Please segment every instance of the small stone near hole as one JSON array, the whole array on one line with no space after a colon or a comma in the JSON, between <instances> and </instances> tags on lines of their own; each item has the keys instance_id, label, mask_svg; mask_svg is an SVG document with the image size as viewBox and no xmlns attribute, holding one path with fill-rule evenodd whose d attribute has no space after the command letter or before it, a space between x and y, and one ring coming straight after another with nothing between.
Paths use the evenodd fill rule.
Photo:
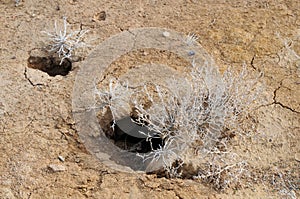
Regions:
<instances>
[{"instance_id":1,"label":"small stone near hole","mask_svg":"<svg viewBox=\"0 0 300 199\"><path fill-rule=\"evenodd\" d=\"M169 37L170 35L170 33L166 31L162 33L164 37Z\"/></svg>"}]
</instances>

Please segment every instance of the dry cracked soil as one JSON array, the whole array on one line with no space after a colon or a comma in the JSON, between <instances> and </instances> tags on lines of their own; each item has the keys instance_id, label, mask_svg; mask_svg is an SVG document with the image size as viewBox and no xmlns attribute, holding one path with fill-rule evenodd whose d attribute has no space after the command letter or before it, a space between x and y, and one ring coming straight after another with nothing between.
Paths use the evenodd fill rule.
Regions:
<instances>
[{"instance_id":1,"label":"dry cracked soil","mask_svg":"<svg viewBox=\"0 0 300 199\"><path fill-rule=\"evenodd\" d=\"M21 0L17 3L11 0L0 0L0 89L0 198L121 198L251 198L299 198L300 169L300 2L296 0L173 0L118 0L114 1L104 0L100 1L54 0ZM265 103L252 112L256 135L236 149L248 163L249 177L241 180L240 186L228 188L222 191L213 189L209 184L189 179L168 179L142 173L131 173L116 171L97 160L86 148L80 138L72 112L72 98L73 86L84 59L99 45L111 36L126 30L144 27L157 27L171 29L184 34L195 33L198 37L198 41L213 58L220 68L230 66L240 69L244 63L249 70L263 71ZM71 72L60 71L62 75L49 75L41 70L40 63L55 66L55 60L35 60L33 56L37 50L46 47L49 41L42 31L53 30L54 21L61 22L63 17L67 17L70 30L90 30L85 36L88 45L77 51L73 58ZM119 62L120 67L127 62L134 63L131 59L124 57ZM63 66L68 71L70 62ZM141 55L137 54L134 59L141 59Z\"/></svg>"}]
</instances>

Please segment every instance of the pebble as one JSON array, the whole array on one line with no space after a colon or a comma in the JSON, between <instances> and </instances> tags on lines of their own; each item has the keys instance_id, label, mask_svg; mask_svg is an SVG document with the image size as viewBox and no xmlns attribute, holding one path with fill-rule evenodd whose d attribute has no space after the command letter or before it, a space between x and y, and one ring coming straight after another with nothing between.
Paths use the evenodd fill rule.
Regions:
<instances>
[{"instance_id":1,"label":"pebble","mask_svg":"<svg viewBox=\"0 0 300 199\"><path fill-rule=\"evenodd\" d=\"M149 55L148 54L147 52L143 51L142 50L142 55L145 56Z\"/></svg>"},{"instance_id":2,"label":"pebble","mask_svg":"<svg viewBox=\"0 0 300 199\"><path fill-rule=\"evenodd\" d=\"M299 162L300 162L300 153L296 153L295 156L295 160Z\"/></svg>"},{"instance_id":3,"label":"pebble","mask_svg":"<svg viewBox=\"0 0 300 199\"><path fill-rule=\"evenodd\" d=\"M100 11L102 12L97 13L94 15L92 20L93 22L100 21L104 21L106 18L106 12L104 11Z\"/></svg>"},{"instance_id":4,"label":"pebble","mask_svg":"<svg viewBox=\"0 0 300 199\"><path fill-rule=\"evenodd\" d=\"M66 161L64 160L66 159L62 156L58 156L58 159L62 162Z\"/></svg>"},{"instance_id":5,"label":"pebble","mask_svg":"<svg viewBox=\"0 0 300 199\"><path fill-rule=\"evenodd\" d=\"M54 172L61 172L66 170L67 169L63 166L61 165L51 164L47 167Z\"/></svg>"},{"instance_id":6,"label":"pebble","mask_svg":"<svg viewBox=\"0 0 300 199\"><path fill-rule=\"evenodd\" d=\"M170 35L170 33L166 31L162 33L164 37L169 37Z\"/></svg>"},{"instance_id":7,"label":"pebble","mask_svg":"<svg viewBox=\"0 0 300 199\"><path fill-rule=\"evenodd\" d=\"M188 55L191 56L195 55L195 52L194 51L190 51L189 50Z\"/></svg>"}]
</instances>

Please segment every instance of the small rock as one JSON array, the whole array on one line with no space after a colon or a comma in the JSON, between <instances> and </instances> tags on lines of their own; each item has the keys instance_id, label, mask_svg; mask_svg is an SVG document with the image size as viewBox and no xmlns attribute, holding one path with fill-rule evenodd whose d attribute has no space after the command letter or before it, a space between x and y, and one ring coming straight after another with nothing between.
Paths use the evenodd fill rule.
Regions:
<instances>
[{"instance_id":1,"label":"small rock","mask_svg":"<svg viewBox=\"0 0 300 199\"><path fill-rule=\"evenodd\" d=\"M102 12L97 13L94 15L92 20L93 22L100 21L104 21L106 18L106 12L104 11L100 11Z\"/></svg>"},{"instance_id":2,"label":"small rock","mask_svg":"<svg viewBox=\"0 0 300 199\"><path fill-rule=\"evenodd\" d=\"M295 160L299 162L300 162L300 153L296 153L295 156Z\"/></svg>"},{"instance_id":3,"label":"small rock","mask_svg":"<svg viewBox=\"0 0 300 199\"><path fill-rule=\"evenodd\" d=\"M150 188L155 189L159 187L160 185L160 183L158 182L147 181L143 183L145 184L145 186Z\"/></svg>"},{"instance_id":4,"label":"small rock","mask_svg":"<svg viewBox=\"0 0 300 199\"><path fill-rule=\"evenodd\" d=\"M58 156L58 159L62 162L66 161L64 160L66 159L62 156Z\"/></svg>"},{"instance_id":5,"label":"small rock","mask_svg":"<svg viewBox=\"0 0 300 199\"><path fill-rule=\"evenodd\" d=\"M148 54L147 52L143 51L142 55L145 56L149 55Z\"/></svg>"},{"instance_id":6,"label":"small rock","mask_svg":"<svg viewBox=\"0 0 300 199\"><path fill-rule=\"evenodd\" d=\"M48 167L51 171L56 172L61 172L66 170L66 168L64 166L60 165L50 164Z\"/></svg>"},{"instance_id":7,"label":"small rock","mask_svg":"<svg viewBox=\"0 0 300 199\"><path fill-rule=\"evenodd\" d=\"M169 37L170 35L170 33L166 31L161 34L165 37Z\"/></svg>"},{"instance_id":8,"label":"small rock","mask_svg":"<svg viewBox=\"0 0 300 199\"><path fill-rule=\"evenodd\" d=\"M35 86L38 85L42 86L42 85L46 86L48 83L50 79L50 76L44 72L31 68L26 68L25 71L25 77L30 83L31 84Z\"/></svg>"},{"instance_id":9,"label":"small rock","mask_svg":"<svg viewBox=\"0 0 300 199\"><path fill-rule=\"evenodd\" d=\"M189 50L188 55L191 56L195 55L195 52L194 51L190 51Z\"/></svg>"}]
</instances>

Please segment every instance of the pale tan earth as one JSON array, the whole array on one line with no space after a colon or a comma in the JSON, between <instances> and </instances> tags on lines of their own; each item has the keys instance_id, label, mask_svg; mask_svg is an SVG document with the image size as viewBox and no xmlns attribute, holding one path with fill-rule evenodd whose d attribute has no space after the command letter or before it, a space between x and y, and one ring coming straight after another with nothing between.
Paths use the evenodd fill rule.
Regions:
<instances>
[{"instance_id":1,"label":"pale tan earth","mask_svg":"<svg viewBox=\"0 0 300 199\"><path fill-rule=\"evenodd\" d=\"M13 0L0 0L0 29L1 33L0 56L0 198L168 198L299 198L300 167L300 60L284 46L283 40L287 39L289 47L300 55L300 2L296 0L237 1L213 0L209 1L195 0L163 0L79 1L75 0L55 1L21 0L17 7ZM249 178L240 180L240 186L217 191L206 184L188 179L167 179L141 173L128 173L116 171L106 166L89 153L79 138L72 112L72 93L76 75L82 65L82 61L104 40L122 31L141 27L158 27L172 29L185 34L194 33L199 36L198 41L214 59L221 69L230 65L240 69L245 62L248 70L264 71L265 90L262 94L267 101L251 114L255 125L249 127L249 131L255 131L255 136L237 148L240 154L248 162ZM41 71L27 67L31 51L45 47L48 41L42 31L53 29L55 19L61 22L63 16L67 17L71 29L76 30L81 28L91 30L86 34L87 47L77 52L77 60L73 64L73 68L69 75L52 77ZM130 62L129 58L124 57L117 64ZM102 15L101 10L106 12L105 21Z\"/></svg>"}]
</instances>

